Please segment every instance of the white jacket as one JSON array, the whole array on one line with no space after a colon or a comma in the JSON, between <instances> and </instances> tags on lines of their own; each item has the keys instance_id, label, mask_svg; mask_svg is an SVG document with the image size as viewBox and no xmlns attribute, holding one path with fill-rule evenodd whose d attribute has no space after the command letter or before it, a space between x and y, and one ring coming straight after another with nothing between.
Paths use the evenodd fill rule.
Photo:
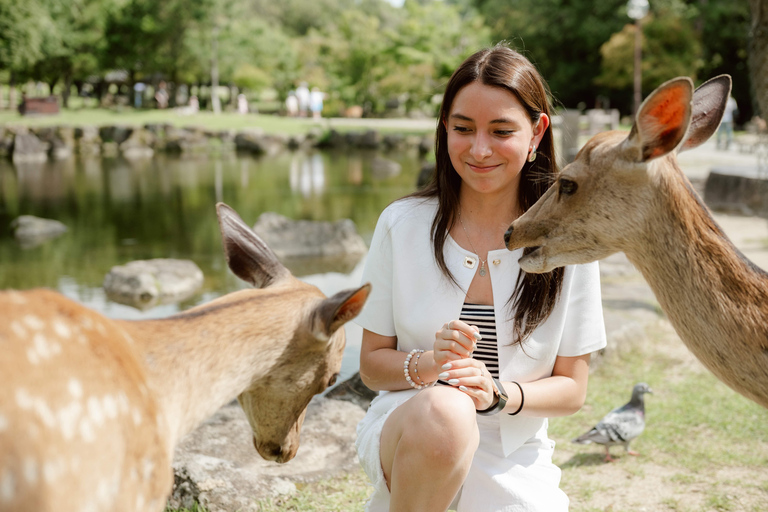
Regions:
<instances>
[{"instance_id":1,"label":"white jacket","mask_svg":"<svg viewBox=\"0 0 768 512\"><path fill-rule=\"evenodd\" d=\"M380 216L373 237L362 280L372 283L372 291L362 312L354 321L363 328L384 336L397 336L399 350L407 352L415 348L432 350L435 332L446 322L458 318L477 267L465 267L465 258L470 257L479 262L478 256L459 246L449 235L444 246L445 261L460 287L444 276L435 262L430 234L431 227L437 208L437 199L409 198L391 203ZM513 317L509 301L520 269L517 262L522 255L522 249L511 251L502 249L489 252L486 264L492 283L498 340L500 381L528 382L551 376L556 356L572 357L594 352L605 347L606 339L602 310L598 263L567 267L560 299L548 319L534 331L521 348L519 344L512 345ZM508 456L545 425L547 419L499 414L504 454ZM411 390L391 392L382 391L368 414L388 410L387 403L396 401Z\"/></svg>"}]
</instances>

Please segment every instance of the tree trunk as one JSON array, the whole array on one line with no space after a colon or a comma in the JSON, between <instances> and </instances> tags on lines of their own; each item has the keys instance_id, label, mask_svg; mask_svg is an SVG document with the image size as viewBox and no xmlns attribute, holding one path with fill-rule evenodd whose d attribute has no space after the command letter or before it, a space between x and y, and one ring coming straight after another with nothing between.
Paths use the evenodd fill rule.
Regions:
<instances>
[{"instance_id":1,"label":"tree trunk","mask_svg":"<svg viewBox=\"0 0 768 512\"><path fill-rule=\"evenodd\" d=\"M9 85L8 106L9 110L15 110L18 106L16 102L16 76L14 71L11 71L10 74Z\"/></svg>"},{"instance_id":2,"label":"tree trunk","mask_svg":"<svg viewBox=\"0 0 768 512\"><path fill-rule=\"evenodd\" d=\"M70 97L72 82L71 73L66 73L64 77L64 88L62 92L62 108L68 108L68 102Z\"/></svg>"},{"instance_id":3,"label":"tree trunk","mask_svg":"<svg viewBox=\"0 0 768 512\"><path fill-rule=\"evenodd\" d=\"M752 19L749 38L749 48L748 61L750 70L753 93L759 110L759 115L765 119L768 114L768 0L750 0L750 4Z\"/></svg>"},{"instance_id":4,"label":"tree trunk","mask_svg":"<svg viewBox=\"0 0 768 512\"><path fill-rule=\"evenodd\" d=\"M218 55L218 38L219 30L218 26L214 25L212 32L211 53L212 51L211 60L211 96L212 106L214 114L221 114L221 104L218 95L219 78Z\"/></svg>"}]
</instances>

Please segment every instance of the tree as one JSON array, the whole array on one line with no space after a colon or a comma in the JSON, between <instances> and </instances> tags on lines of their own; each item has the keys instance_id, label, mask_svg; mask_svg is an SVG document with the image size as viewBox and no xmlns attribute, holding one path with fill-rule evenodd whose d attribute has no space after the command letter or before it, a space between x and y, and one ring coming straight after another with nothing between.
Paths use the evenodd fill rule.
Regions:
<instances>
[{"instance_id":1,"label":"tree","mask_svg":"<svg viewBox=\"0 0 768 512\"><path fill-rule=\"evenodd\" d=\"M752 19L750 28L749 51L749 62L752 85L759 110L759 114L764 118L768 113L768 0L749 0Z\"/></svg>"}]
</instances>

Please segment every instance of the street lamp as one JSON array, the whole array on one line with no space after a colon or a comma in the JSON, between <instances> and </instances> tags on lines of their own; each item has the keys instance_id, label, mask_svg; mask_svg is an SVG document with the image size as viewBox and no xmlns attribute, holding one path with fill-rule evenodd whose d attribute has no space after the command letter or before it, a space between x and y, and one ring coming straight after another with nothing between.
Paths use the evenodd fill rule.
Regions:
<instances>
[{"instance_id":1,"label":"street lamp","mask_svg":"<svg viewBox=\"0 0 768 512\"><path fill-rule=\"evenodd\" d=\"M641 64L642 66L641 49L641 29L640 20L647 15L649 8L649 4L648 0L629 0L627 6L627 12L629 17L635 20L634 62L634 96L633 115L637 113L642 99L641 83L642 77Z\"/></svg>"}]
</instances>

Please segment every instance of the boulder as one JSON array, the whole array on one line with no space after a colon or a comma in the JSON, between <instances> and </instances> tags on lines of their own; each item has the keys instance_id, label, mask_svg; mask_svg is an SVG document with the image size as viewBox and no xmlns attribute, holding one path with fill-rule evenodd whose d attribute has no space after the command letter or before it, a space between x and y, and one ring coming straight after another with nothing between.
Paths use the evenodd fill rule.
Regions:
<instances>
[{"instance_id":1,"label":"boulder","mask_svg":"<svg viewBox=\"0 0 768 512\"><path fill-rule=\"evenodd\" d=\"M136 260L123 265L113 267L105 277L103 285L107 295L111 300L141 309L145 309L160 304L182 301L194 295L203 284L203 273L195 263L188 260L166 259L154 259L150 260Z\"/></svg>"},{"instance_id":2,"label":"boulder","mask_svg":"<svg viewBox=\"0 0 768 512\"><path fill-rule=\"evenodd\" d=\"M182 440L176 450L173 465L176 482L169 502L170 508L191 507L198 502L211 512L237 511L246 512L257 511L256 501L267 498L295 492L296 485L353 470L360 465L355 452L356 425L364 415L363 409L351 403L315 396L309 405L301 433L301 443L295 458L287 463L280 464L263 460L253 448L251 429L241 408L234 402L224 407Z\"/></svg>"},{"instance_id":3,"label":"boulder","mask_svg":"<svg viewBox=\"0 0 768 512\"><path fill-rule=\"evenodd\" d=\"M48 158L47 152L49 147L36 136L32 133L26 132L20 132L15 135L13 145L12 162L17 163L45 162Z\"/></svg>"},{"instance_id":4,"label":"boulder","mask_svg":"<svg viewBox=\"0 0 768 512\"><path fill-rule=\"evenodd\" d=\"M119 145L121 143L128 139L134 130L134 127L124 126L103 126L99 128L99 136L103 142L113 142Z\"/></svg>"},{"instance_id":5,"label":"boulder","mask_svg":"<svg viewBox=\"0 0 768 512\"><path fill-rule=\"evenodd\" d=\"M344 219L334 222L300 220L296 221L273 212L265 212L259 218L253 229L259 234L282 262L296 275L305 275L332 271L349 273L367 251L366 243L357 232L354 222L349 219Z\"/></svg>"},{"instance_id":6,"label":"boulder","mask_svg":"<svg viewBox=\"0 0 768 512\"><path fill-rule=\"evenodd\" d=\"M284 140L279 136L265 134L261 129L247 129L237 133L235 137L235 145L237 150L250 152L259 155L273 155L278 153L288 145L288 139Z\"/></svg>"},{"instance_id":7,"label":"boulder","mask_svg":"<svg viewBox=\"0 0 768 512\"><path fill-rule=\"evenodd\" d=\"M30 215L23 215L11 222L11 228L18 243L24 248L31 248L39 245L47 241L58 237L67 231L67 226L56 220L46 219L37 217Z\"/></svg>"},{"instance_id":8,"label":"boulder","mask_svg":"<svg viewBox=\"0 0 768 512\"><path fill-rule=\"evenodd\" d=\"M131 134L128 139L119 144L119 149L123 157L129 160L144 159L151 158L154 154L153 146L155 141L155 136L149 130L143 129L136 129Z\"/></svg>"},{"instance_id":9,"label":"boulder","mask_svg":"<svg viewBox=\"0 0 768 512\"><path fill-rule=\"evenodd\" d=\"M98 127L94 126L81 126L74 129L74 134L77 152L86 156L99 155L101 152L101 147L102 141L100 136Z\"/></svg>"},{"instance_id":10,"label":"boulder","mask_svg":"<svg viewBox=\"0 0 768 512\"><path fill-rule=\"evenodd\" d=\"M372 390L363 383L358 371L353 376L337 385L325 394L326 398L331 398L336 400L347 401L355 404L365 410L367 410L371 402L379 393Z\"/></svg>"},{"instance_id":11,"label":"boulder","mask_svg":"<svg viewBox=\"0 0 768 512\"><path fill-rule=\"evenodd\" d=\"M403 167L398 163L392 160L383 157L375 156L371 163L372 175L374 179L381 180L390 178L399 175Z\"/></svg>"}]
</instances>

